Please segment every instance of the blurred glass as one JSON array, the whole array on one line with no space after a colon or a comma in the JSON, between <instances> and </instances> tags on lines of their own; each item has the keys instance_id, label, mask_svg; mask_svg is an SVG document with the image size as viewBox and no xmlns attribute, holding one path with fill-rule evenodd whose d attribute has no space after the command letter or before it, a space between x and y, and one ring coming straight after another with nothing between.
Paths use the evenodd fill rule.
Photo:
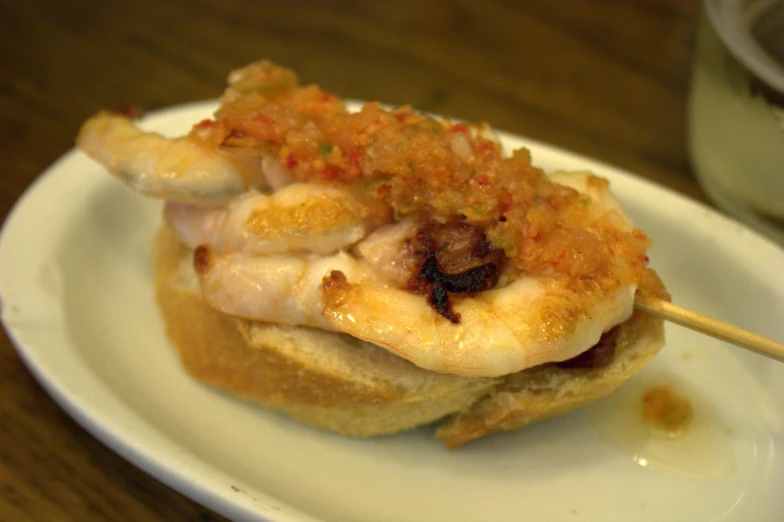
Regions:
<instances>
[{"instance_id":1,"label":"blurred glass","mask_svg":"<svg viewBox=\"0 0 784 522\"><path fill-rule=\"evenodd\" d=\"M784 0L704 0L704 10L697 36L689 108L689 142L691 157L697 177L709 197L721 208L738 219L784 244Z\"/></svg>"}]
</instances>

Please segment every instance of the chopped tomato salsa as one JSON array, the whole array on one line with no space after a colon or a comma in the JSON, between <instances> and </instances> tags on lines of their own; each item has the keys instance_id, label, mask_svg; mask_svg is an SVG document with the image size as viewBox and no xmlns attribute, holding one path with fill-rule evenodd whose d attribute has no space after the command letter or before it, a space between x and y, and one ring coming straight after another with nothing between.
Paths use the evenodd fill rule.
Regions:
<instances>
[{"instance_id":1,"label":"chopped tomato salsa","mask_svg":"<svg viewBox=\"0 0 784 522\"><path fill-rule=\"evenodd\" d=\"M611 219L597 219L589 213L589 199L571 188L551 182L543 170L532 165L529 150L520 149L507 156L485 125L455 123L416 113L409 105L387 110L374 102L365 104L358 112L350 113L341 100L313 85L300 88L294 73L264 61L246 76L231 82L212 121L196 124L189 137L207 147L260 149L277 154L282 164L300 181L337 183L352 186L364 197L371 212L390 221L409 217L443 222L456 219L481 228L494 248L502 249L521 272L586 277L608 275L617 257L636 262L624 278L638 280L644 270L649 240L641 230L621 231Z\"/></svg>"}]
</instances>

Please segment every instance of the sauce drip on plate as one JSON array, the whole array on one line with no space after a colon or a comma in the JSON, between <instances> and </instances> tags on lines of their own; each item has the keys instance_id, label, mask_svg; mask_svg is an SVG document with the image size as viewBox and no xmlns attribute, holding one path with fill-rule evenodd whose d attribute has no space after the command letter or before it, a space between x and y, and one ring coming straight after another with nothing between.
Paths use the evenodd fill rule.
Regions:
<instances>
[{"instance_id":1,"label":"sauce drip on plate","mask_svg":"<svg viewBox=\"0 0 784 522\"><path fill-rule=\"evenodd\" d=\"M658 471L698 477L716 477L728 472L734 467L734 457L730 443L731 429L723 423L715 408L695 391L671 377L661 374L639 375L626 383L613 394L598 401L586 409L587 418L602 440L628 454L633 461L643 467Z\"/></svg>"}]
</instances>

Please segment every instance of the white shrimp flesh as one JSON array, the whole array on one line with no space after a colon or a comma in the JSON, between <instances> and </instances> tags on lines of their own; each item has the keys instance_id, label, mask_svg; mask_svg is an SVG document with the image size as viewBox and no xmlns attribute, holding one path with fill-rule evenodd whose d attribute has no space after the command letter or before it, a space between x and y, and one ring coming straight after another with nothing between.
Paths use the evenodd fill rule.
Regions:
<instances>
[{"instance_id":1,"label":"white shrimp flesh","mask_svg":"<svg viewBox=\"0 0 784 522\"><path fill-rule=\"evenodd\" d=\"M83 125L77 139L77 145L92 158L106 167L114 175L142 194L152 197L193 204L221 204L229 201L246 190L246 180L237 165L217 152L206 150L186 138L170 139L156 133L142 131L124 116L104 111L90 119Z\"/></svg>"},{"instance_id":2,"label":"white shrimp flesh","mask_svg":"<svg viewBox=\"0 0 784 522\"><path fill-rule=\"evenodd\" d=\"M214 208L178 203L167 203L164 213L166 222L184 244L193 249L203 245L209 246L219 254L241 251L252 254L273 254L299 252L312 252L322 254L330 254L354 244L365 236L366 230L362 207L348 191L339 188L300 183L295 183L270 194L248 192L234 199L226 206Z\"/></svg>"}]
</instances>

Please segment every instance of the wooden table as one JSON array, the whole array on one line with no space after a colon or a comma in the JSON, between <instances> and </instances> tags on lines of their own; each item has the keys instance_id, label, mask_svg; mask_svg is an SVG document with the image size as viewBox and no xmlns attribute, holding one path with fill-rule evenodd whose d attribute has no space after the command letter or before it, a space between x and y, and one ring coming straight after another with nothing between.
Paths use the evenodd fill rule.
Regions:
<instances>
[{"instance_id":1,"label":"wooden table","mask_svg":"<svg viewBox=\"0 0 784 522\"><path fill-rule=\"evenodd\" d=\"M264 57L296 69L304 82L315 82L345 97L383 100L470 120L485 120L496 127L555 144L618 165L697 199L705 200L690 171L685 140L685 123L692 48L699 11L698 0L579 0L375 2L288 2L139 0L132 2L35 0L0 3L0 202L3 217L34 178L71 146L80 123L99 108L135 103L148 110L219 95L228 70ZM35 382L4 335L0 340L0 520L114 520L219 520L223 519L136 469L102 445L67 416Z\"/></svg>"}]
</instances>

